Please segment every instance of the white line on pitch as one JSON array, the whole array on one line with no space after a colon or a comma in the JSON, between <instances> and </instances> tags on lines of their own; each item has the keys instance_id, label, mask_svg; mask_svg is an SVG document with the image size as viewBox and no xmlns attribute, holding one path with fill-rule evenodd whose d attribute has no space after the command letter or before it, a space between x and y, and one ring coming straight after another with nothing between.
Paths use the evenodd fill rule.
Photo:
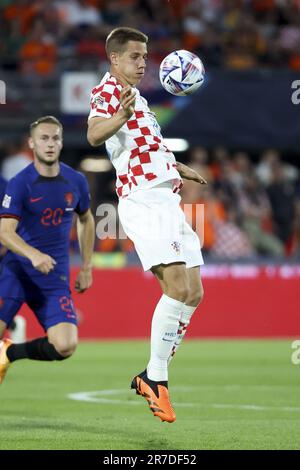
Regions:
<instances>
[{"instance_id":1,"label":"white line on pitch","mask_svg":"<svg viewBox=\"0 0 300 470\"><path fill-rule=\"evenodd\" d=\"M80 401L103 404L139 405L143 404L142 400L136 401L129 399L125 399L105 398L106 396L123 395L129 392L128 390L122 389L109 389L111 390L89 391L91 392L85 391L67 394L68 398L73 400ZM254 410L252 411L271 411L275 410L279 411L296 412L300 412L300 407L284 406L268 406L249 404L229 404L207 403L181 403L173 402L174 406L179 407L199 407L204 408L227 409ZM185 391L191 391L194 387L188 389L188 387L183 387ZM174 388L178 391L182 391L181 387Z\"/></svg>"}]
</instances>

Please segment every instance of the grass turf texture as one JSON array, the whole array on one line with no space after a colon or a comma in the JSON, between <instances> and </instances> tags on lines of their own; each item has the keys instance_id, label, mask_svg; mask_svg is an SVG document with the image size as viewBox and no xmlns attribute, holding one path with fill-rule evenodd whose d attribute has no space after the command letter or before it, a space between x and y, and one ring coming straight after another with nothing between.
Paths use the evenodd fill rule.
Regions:
<instances>
[{"instance_id":1,"label":"grass turf texture","mask_svg":"<svg viewBox=\"0 0 300 470\"><path fill-rule=\"evenodd\" d=\"M74 357L65 362L55 363L43 363L35 361L18 361L12 365L0 389L1 411L0 449L95 449L118 450L139 449L154 450L193 449L300 449L300 405L299 382L300 366L292 365L290 357L292 352L290 341L185 341L171 365L169 382L171 394L178 420L174 424L162 423L152 415L145 400L129 390L131 378L145 367L148 355L148 343L140 341L81 343ZM120 389L118 394L98 395L108 403L75 401L66 396L76 392L109 390ZM112 404L109 400L118 400Z\"/></svg>"}]
</instances>

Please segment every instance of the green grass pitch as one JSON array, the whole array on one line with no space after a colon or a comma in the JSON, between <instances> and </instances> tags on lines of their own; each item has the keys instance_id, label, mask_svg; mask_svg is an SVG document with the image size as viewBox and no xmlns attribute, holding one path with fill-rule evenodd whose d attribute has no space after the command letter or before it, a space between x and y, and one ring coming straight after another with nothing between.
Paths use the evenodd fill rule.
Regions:
<instances>
[{"instance_id":1,"label":"green grass pitch","mask_svg":"<svg viewBox=\"0 0 300 470\"><path fill-rule=\"evenodd\" d=\"M291 363L291 341L190 341L184 342L170 367L169 381L171 396L178 419L174 424L162 423L152 415L145 400L129 389L131 377L143 369L147 361L149 346L147 341L91 342L81 343L75 355L67 361L58 363L44 363L32 361L19 361L12 365L0 390L1 416L0 439L0 449L91 449L120 450L229 449L300 449L300 367ZM73 394L81 400L70 399L69 394Z\"/></svg>"}]
</instances>

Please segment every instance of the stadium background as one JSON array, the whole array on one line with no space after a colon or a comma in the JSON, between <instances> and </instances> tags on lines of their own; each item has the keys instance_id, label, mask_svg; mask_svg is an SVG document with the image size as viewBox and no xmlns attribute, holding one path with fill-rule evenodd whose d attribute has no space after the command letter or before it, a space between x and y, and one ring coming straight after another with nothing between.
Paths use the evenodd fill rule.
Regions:
<instances>
[{"instance_id":1,"label":"stadium background","mask_svg":"<svg viewBox=\"0 0 300 470\"><path fill-rule=\"evenodd\" d=\"M0 0L0 78L6 85L6 104L0 104L0 144L1 174L8 179L32 160L26 142L29 123L42 115L53 114L63 122L65 142L61 160L86 173L91 187L93 212L98 223L97 207L104 203L116 204L114 173L105 155L105 148L93 149L86 142L86 122L89 106L89 91L107 68L103 40L112 28L122 25L138 27L150 36L150 56L147 74L141 85L142 92L156 112L166 137L185 139L170 143L178 160L197 168L210 184L205 190L192 183L186 183L182 192L183 202L189 205L191 223L195 225L193 204L205 204L204 268L202 272L206 297L193 320L185 342L170 368L170 384L178 421L171 426L163 426L145 410L145 405L127 389L130 379L147 361L149 350L149 336L151 315L160 294L156 281L148 274L143 274L130 242L97 238L94 261L94 286L85 295L73 295L80 318L80 344L74 357L62 363L17 362L9 371L1 390L1 414L0 449L299 449L299 354L293 341L299 338L300 216L299 155L300 112L298 85L300 65L300 2L296 0L78 0L63 1L24 0ZM198 93L190 98L174 98L162 90L158 80L159 61L170 51L183 48L198 53L206 66L206 81ZM73 281L80 262L74 229L70 245ZM27 319L27 337L40 335L41 331L30 313L23 311Z\"/></svg>"}]
</instances>

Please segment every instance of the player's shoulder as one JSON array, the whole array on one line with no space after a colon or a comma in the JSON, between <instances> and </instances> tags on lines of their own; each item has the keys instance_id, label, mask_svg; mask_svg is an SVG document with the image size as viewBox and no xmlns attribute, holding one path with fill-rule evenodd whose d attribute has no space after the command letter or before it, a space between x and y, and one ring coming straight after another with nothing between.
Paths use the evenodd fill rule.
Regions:
<instances>
[{"instance_id":1,"label":"player's shoulder","mask_svg":"<svg viewBox=\"0 0 300 470\"><path fill-rule=\"evenodd\" d=\"M121 91L123 87L121 83L113 76L109 74L111 73L106 73L99 84L92 89L91 95L93 96L107 94L105 93L111 94L119 98L120 94Z\"/></svg>"},{"instance_id":2,"label":"player's shoulder","mask_svg":"<svg viewBox=\"0 0 300 470\"><path fill-rule=\"evenodd\" d=\"M15 182L21 185L27 184L36 174L36 171L33 163L31 163L24 168L24 169L17 173L14 177L9 180L9 184L11 182Z\"/></svg>"},{"instance_id":3,"label":"player's shoulder","mask_svg":"<svg viewBox=\"0 0 300 470\"><path fill-rule=\"evenodd\" d=\"M62 176L67 177L65 178L69 181L72 181L79 184L83 182L86 178L82 172L76 170L68 165L62 162L60 164L60 172Z\"/></svg>"}]
</instances>

